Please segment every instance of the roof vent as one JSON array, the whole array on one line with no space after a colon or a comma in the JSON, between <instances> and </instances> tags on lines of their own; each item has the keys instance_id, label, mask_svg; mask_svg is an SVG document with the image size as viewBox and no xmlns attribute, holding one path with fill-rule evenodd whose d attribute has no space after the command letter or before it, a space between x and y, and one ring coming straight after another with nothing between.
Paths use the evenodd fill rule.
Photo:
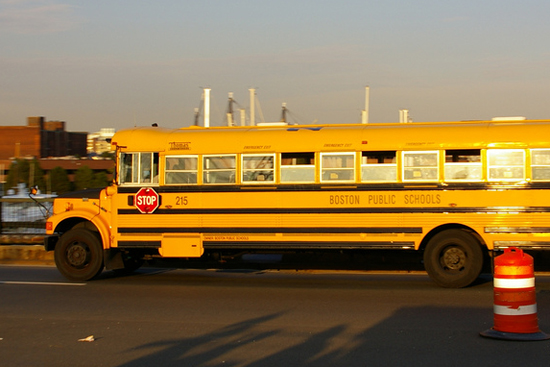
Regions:
<instances>
[{"instance_id":1,"label":"roof vent","mask_svg":"<svg viewBox=\"0 0 550 367\"><path fill-rule=\"evenodd\" d=\"M494 117L493 116L492 121L502 122L503 121L522 121L526 120L526 117L520 116L512 116L508 117Z\"/></svg>"}]
</instances>

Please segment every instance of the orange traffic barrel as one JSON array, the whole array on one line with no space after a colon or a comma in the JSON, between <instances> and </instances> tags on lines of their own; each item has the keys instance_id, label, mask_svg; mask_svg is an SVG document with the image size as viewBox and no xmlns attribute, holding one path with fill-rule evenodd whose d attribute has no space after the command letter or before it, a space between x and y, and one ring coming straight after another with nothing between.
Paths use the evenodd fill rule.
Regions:
<instances>
[{"instance_id":1,"label":"orange traffic barrel","mask_svg":"<svg viewBox=\"0 0 550 367\"><path fill-rule=\"evenodd\" d=\"M485 337L500 339L523 341L545 340L550 339L550 335L540 331L538 323L533 258L519 249L513 247L505 249L504 253L494 259L494 327L479 334Z\"/></svg>"}]
</instances>

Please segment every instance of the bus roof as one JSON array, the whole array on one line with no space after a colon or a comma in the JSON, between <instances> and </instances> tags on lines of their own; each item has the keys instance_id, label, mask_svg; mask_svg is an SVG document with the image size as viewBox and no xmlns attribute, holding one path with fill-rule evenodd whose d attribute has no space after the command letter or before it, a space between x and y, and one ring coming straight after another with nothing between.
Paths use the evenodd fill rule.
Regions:
<instances>
[{"instance_id":1,"label":"bus roof","mask_svg":"<svg viewBox=\"0 0 550 367\"><path fill-rule=\"evenodd\" d=\"M507 148L537 148L548 147L548 136L550 136L550 120L527 120L523 121L474 121L452 122L356 124L263 126L231 127L191 127L176 129L153 127L140 127L118 131L112 139L112 149L118 147L121 151L134 152L166 152L172 154L209 154L285 152L351 151L412 150Z\"/></svg>"}]
</instances>

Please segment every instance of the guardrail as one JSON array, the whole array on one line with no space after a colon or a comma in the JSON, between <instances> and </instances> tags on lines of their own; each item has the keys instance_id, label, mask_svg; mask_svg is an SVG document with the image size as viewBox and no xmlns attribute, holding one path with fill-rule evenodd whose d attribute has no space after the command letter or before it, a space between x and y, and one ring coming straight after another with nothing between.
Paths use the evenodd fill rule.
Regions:
<instances>
[{"instance_id":1,"label":"guardrail","mask_svg":"<svg viewBox=\"0 0 550 367\"><path fill-rule=\"evenodd\" d=\"M48 213L52 207L54 198L38 198L34 199L17 197L18 198L2 197L0 200L0 231L1 235L0 242L3 244L31 244L42 243L45 232L45 224Z\"/></svg>"}]
</instances>

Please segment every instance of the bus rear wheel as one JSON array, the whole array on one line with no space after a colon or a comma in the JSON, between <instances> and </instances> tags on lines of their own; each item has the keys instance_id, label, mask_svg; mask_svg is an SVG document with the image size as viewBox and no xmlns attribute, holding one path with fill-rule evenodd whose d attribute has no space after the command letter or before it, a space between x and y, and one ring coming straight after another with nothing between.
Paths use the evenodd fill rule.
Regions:
<instances>
[{"instance_id":1,"label":"bus rear wheel","mask_svg":"<svg viewBox=\"0 0 550 367\"><path fill-rule=\"evenodd\" d=\"M82 228L76 228L70 230L61 236L59 243L56 245L54 254L56 266L63 276L70 280L77 281L87 281L97 276L103 269L103 249L99 237L92 231Z\"/></svg>"},{"instance_id":2,"label":"bus rear wheel","mask_svg":"<svg viewBox=\"0 0 550 367\"><path fill-rule=\"evenodd\" d=\"M468 286L477 279L481 272L483 265L483 253L479 241L472 235L464 230L456 229L441 232L434 236L428 243L424 252L424 265L428 274L435 283L443 287L452 288L459 288Z\"/></svg>"}]
</instances>

